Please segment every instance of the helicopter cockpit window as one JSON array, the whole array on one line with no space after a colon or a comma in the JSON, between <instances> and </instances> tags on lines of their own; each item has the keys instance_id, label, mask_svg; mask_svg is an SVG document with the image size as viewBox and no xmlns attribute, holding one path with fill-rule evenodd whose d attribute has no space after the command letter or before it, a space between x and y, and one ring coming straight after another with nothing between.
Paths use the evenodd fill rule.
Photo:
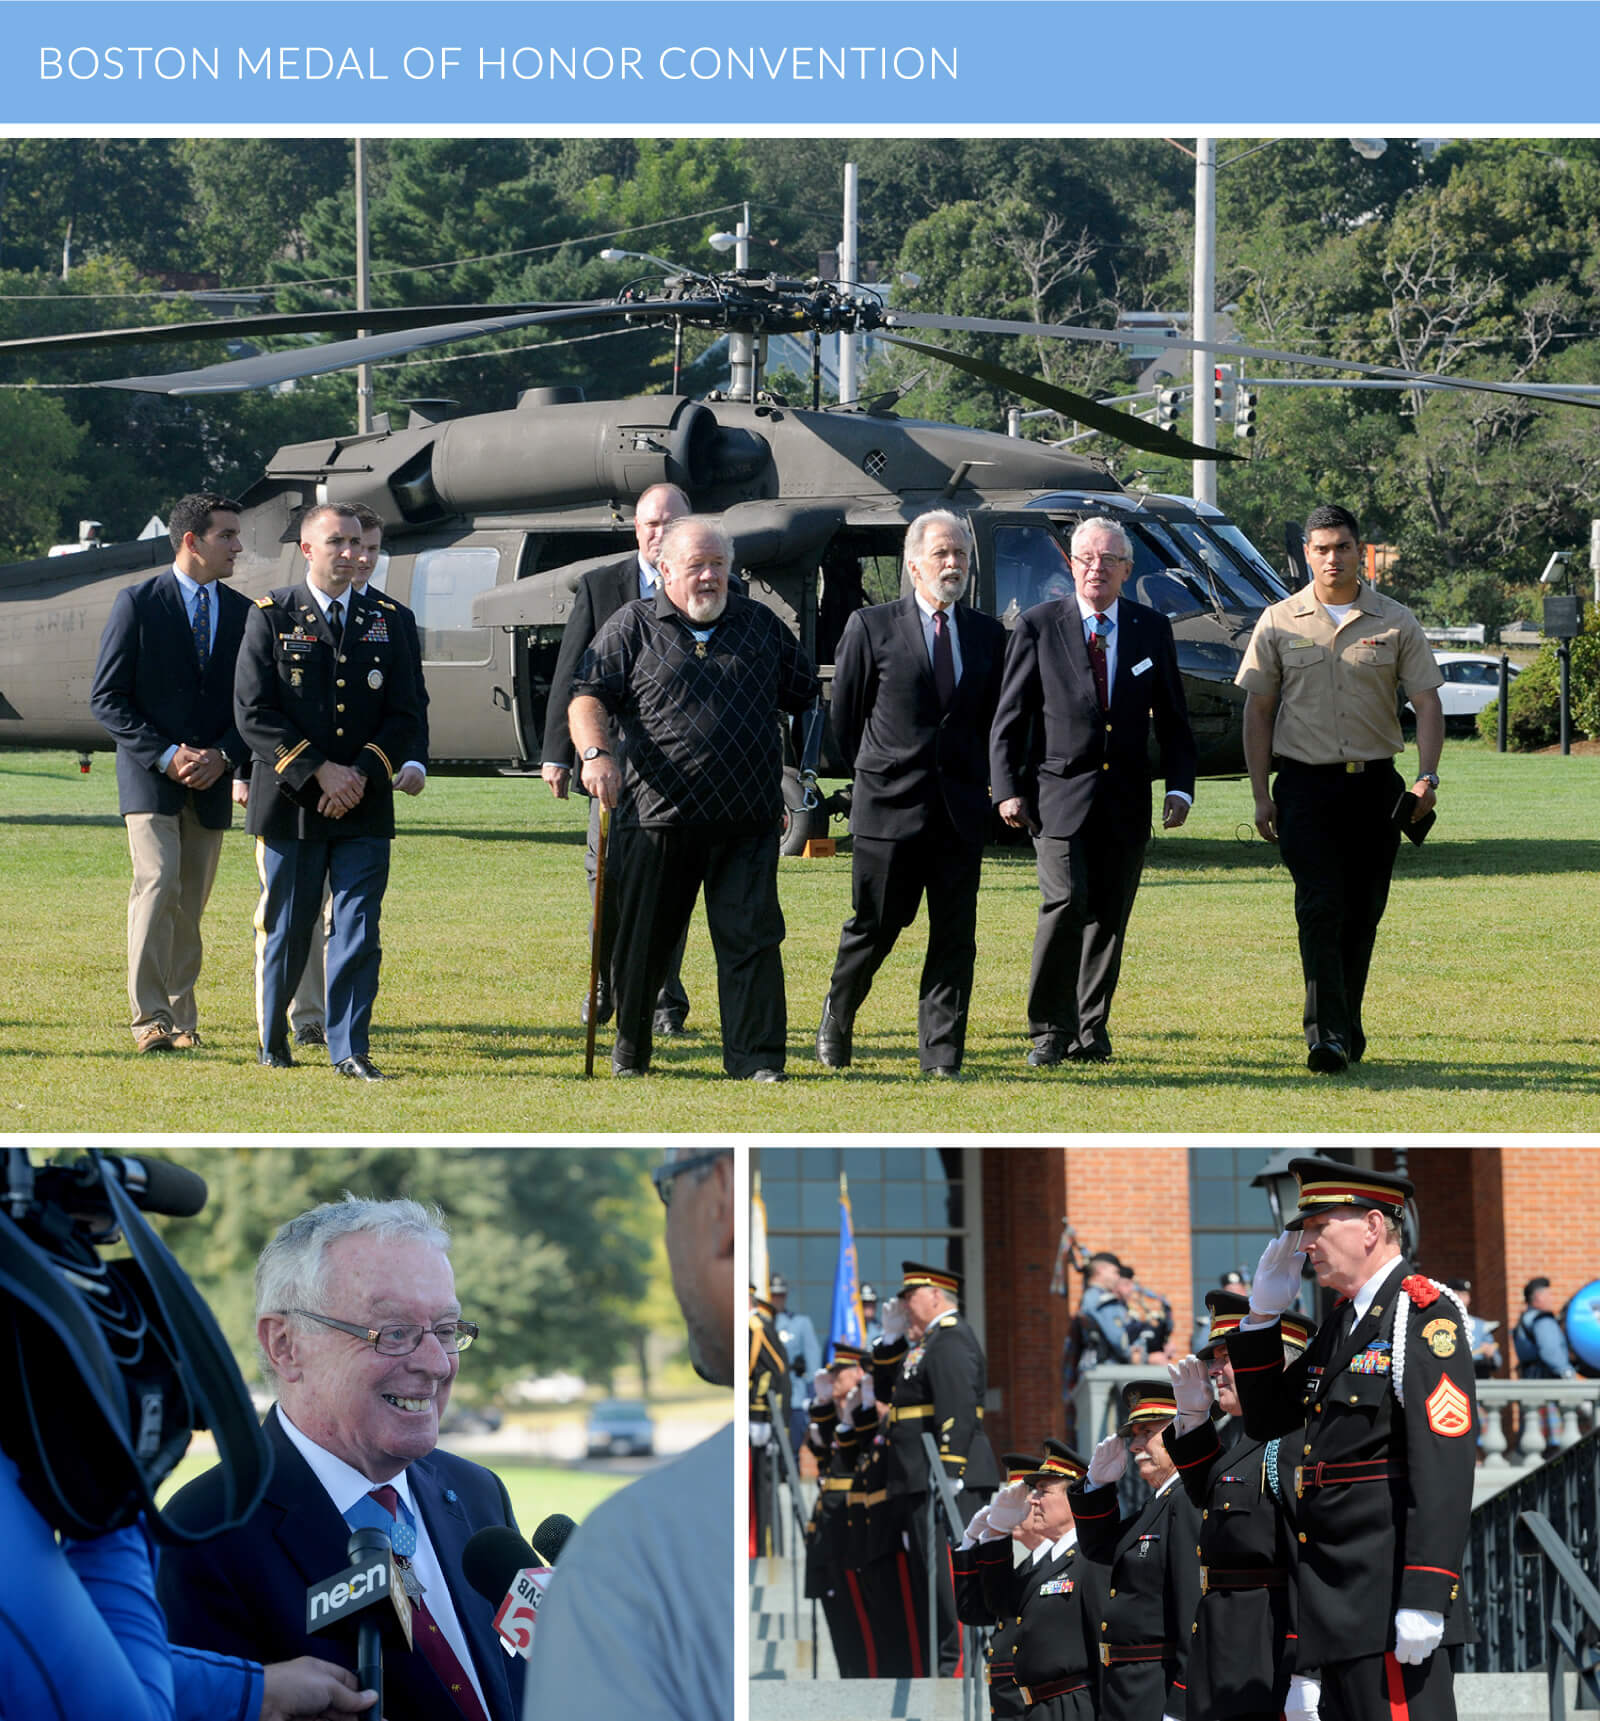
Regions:
<instances>
[{"instance_id":1,"label":"helicopter cockpit window","mask_svg":"<svg viewBox=\"0 0 1600 1721\"><path fill-rule=\"evenodd\" d=\"M1125 588L1127 595L1133 600L1159 610L1171 619L1211 609L1211 604L1201 576L1184 565L1188 558L1149 520L1123 521L1134 549L1134 565Z\"/></svg>"},{"instance_id":2,"label":"helicopter cockpit window","mask_svg":"<svg viewBox=\"0 0 1600 1721\"><path fill-rule=\"evenodd\" d=\"M471 546L422 551L416 559L410 602L417 619L424 663L463 662L487 662L492 654L492 634L490 628L471 625L472 598L492 588L497 584L500 553L494 546Z\"/></svg>"},{"instance_id":3,"label":"helicopter cockpit window","mask_svg":"<svg viewBox=\"0 0 1600 1721\"><path fill-rule=\"evenodd\" d=\"M1267 602L1276 602L1278 594L1268 597L1267 590L1260 581L1247 576L1228 552L1200 526L1190 522L1167 520L1164 525L1186 548L1206 566L1216 583L1218 595L1225 608L1252 611L1260 609Z\"/></svg>"},{"instance_id":4,"label":"helicopter cockpit window","mask_svg":"<svg viewBox=\"0 0 1600 1721\"><path fill-rule=\"evenodd\" d=\"M1285 581L1284 576L1267 561L1243 531L1234 524L1209 520L1205 523L1207 531L1222 541L1263 588L1269 602L1276 602L1292 593L1293 587Z\"/></svg>"},{"instance_id":5,"label":"helicopter cockpit window","mask_svg":"<svg viewBox=\"0 0 1600 1721\"><path fill-rule=\"evenodd\" d=\"M1070 561L1062 544L1047 527L1000 526L993 533L995 614L1009 626L1020 613L1037 605L1070 595L1074 590Z\"/></svg>"}]
</instances>

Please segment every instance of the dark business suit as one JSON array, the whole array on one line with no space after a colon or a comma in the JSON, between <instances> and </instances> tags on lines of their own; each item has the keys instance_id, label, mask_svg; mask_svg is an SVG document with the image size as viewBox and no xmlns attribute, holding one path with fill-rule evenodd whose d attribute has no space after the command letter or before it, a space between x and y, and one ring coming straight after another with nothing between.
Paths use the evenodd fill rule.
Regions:
<instances>
[{"instance_id":1,"label":"dark business suit","mask_svg":"<svg viewBox=\"0 0 1600 1721\"><path fill-rule=\"evenodd\" d=\"M960 1069L976 954L976 919L983 842L989 815L987 739L999 695L1006 636L999 621L961 604L953 607L962 671L948 706L941 706L917 598L909 595L895 602L859 610L850 617L837 650L831 708L834 733L852 773L852 914L842 931L827 1002L832 1019L848 1032L879 968L927 894L930 934L919 987L918 1039L922 1067Z\"/></svg>"},{"instance_id":2,"label":"dark business suit","mask_svg":"<svg viewBox=\"0 0 1600 1721\"><path fill-rule=\"evenodd\" d=\"M573 772L573 782L581 789L581 761L575 764L568 722L572 683L583 655L604 623L620 608L640 597L640 563L637 553L631 553L583 573L576 587L572 613L564 629L548 696L542 760ZM623 802L614 810L609 829L606 897L600 943L600 975L610 985L623 868L628 850L628 833L638 829L631 805ZM654 1005L657 1015L668 1015L681 1025L691 1007L680 976L687 928L671 954L668 971ZM597 861L600 805L591 797L586 862L592 900ZM611 744L620 772L622 765L622 740L619 725L611 724Z\"/></svg>"},{"instance_id":3,"label":"dark business suit","mask_svg":"<svg viewBox=\"0 0 1600 1721\"><path fill-rule=\"evenodd\" d=\"M135 873L129 908L129 990L136 1032L161 1019L170 1030L191 1031L196 1025L194 990L202 959L199 924L220 854L221 834L230 826L232 767L242 765L249 752L235 725L232 702L234 667L250 605L241 595L214 579L207 587L216 622L206 667L202 674L186 603L174 572L172 568L118 594L102 639L91 695L91 711L115 742L119 808L127 823ZM207 790L191 790L161 770L161 756L176 744L219 749L230 764ZM165 826L165 839L151 837L152 826Z\"/></svg>"},{"instance_id":4,"label":"dark business suit","mask_svg":"<svg viewBox=\"0 0 1600 1721\"><path fill-rule=\"evenodd\" d=\"M189 1647L271 1663L309 1654L355 1669L355 1625L312 1635L305 1630L307 1587L346 1568L349 1529L314 1473L283 1431L276 1410L263 1423L274 1461L264 1500L244 1525L204 1542L164 1546L158 1573L158 1595L166 1614L170 1639ZM437 1450L407 1467L406 1474L467 1642L491 1721L520 1721L524 1661L504 1655L492 1626L494 1607L471 1588L462 1575L463 1549L477 1529L516 1524L505 1486L492 1471ZM383 1623L384 1721L461 1721L461 1712L423 1655L407 1650L392 1614ZM180 1528L216 1522L222 1514L222 1471L217 1467L185 1486L171 1501L167 1513Z\"/></svg>"},{"instance_id":5,"label":"dark business suit","mask_svg":"<svg viewBox=\"0 0 1600 1721\"><path fill-rule=\"evenodd\" d=\"M990 779L996 804L1018 796L1033 810L1040 828L1035 845L1042 898L1028 1000L1029 1031L1036 1044L1070 1057L1108 1051L1107 1023L1120 968L1125 930L1140 879L1152 815L1149 739L1153 723L1166 789L1192 795L1197 762L1170 624L1159 612L1123 598L1116 604L1116 661L1108 710L1101 707L1076 596L1032 608L1020 617L1011 636L991 743Z\"/></svg>"}]
</instances>

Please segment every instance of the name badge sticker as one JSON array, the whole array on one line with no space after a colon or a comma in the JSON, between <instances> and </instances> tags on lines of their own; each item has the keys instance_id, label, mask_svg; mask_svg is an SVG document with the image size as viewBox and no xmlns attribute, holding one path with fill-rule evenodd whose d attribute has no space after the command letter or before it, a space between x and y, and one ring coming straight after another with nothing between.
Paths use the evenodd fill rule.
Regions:
<instances>
[{"instance_id":1,"label":"name badge sticker","mask_svg":"<svg viewBox=\"0 0 1600 1721\"><path fill-rule=\"evenodd\" d=\"M1147 657L1131 668L1130 674L1134 676L1142 675L1153 668L1153 660Z\"/></svg>"}]
</instances>

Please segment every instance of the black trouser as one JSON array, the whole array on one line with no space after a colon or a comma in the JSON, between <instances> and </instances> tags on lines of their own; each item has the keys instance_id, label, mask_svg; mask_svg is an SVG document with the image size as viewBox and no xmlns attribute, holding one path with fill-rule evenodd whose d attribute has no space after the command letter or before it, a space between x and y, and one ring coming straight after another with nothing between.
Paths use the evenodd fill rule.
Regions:
<instances>
[{"instance_id":1,"label":"black trouser","mask_svg":"<svg viewBox=\"0 0 1600 1721\"><path fill-rule=\"evenodd\" d=\"M821 1601L840 1676L844 1678L872 1678L876 1657L871 1641L871 1628L859 1582L855 1573L838 1566L829 1566Z\"/></svg>"},{"instance_id":2,"label":"black trouser","mask_svg":"<svg viewBox=\"0 0 1600 1721\"><path fill-rule=\"evenodd\" d=\"M1130 829L1092 812L1080 831L1071 838L1035 837L1036 867L1041 894L1027 1004L1030 1036L1039 1044L1054 1040L1063 1053L1105 1034L1121 964L1124 937L1141 876L1148 835L1146 828Z\"/></svg>"},{"instance_id":3,"label":"black trouser","mask_svg":"<svg viewBox=\"0 0 1600 1721\"><path fill-rule=\"evenodd\" d=\"M1295 907L1305 988L1304 1025L1307 1045L1338 1039L1351 1056L1359 1058L1365 1049L1362 1003L1378 926L1384 913L1400 837L1391 816L1405 785L1391 761L1377 761L1358 772L1281 760L1274 788L1280 851L1295 883Z\"/></svg>"},{"instance_id":4,"label":"black trouser","mask_svg":"<svg viewBox=\"0 0 1600 1721\"><path fill-rule=\"evenodd\" d=\"M915 1644L921 1635L913 1636L917 1607L925 1607L925 1588L918 1599L907 1554L902 1547L862 1565L854 1571L867 1617L876 1671L870 1676L878 1678L910 1678L922 1664L913 1660Z\"/></svg>"},{"instance_id":5,"label":"black trouser","mask_svg":"<svg viewBox=\"0 0 1600 1721\"><path fill-rule=\"evenodd\" d=\"M927 1494L901 1497L901 1524L910 1544L905 1550L910 1582L915 1653L921 1664L921 1676L958 1676L962 1671L962 1628L956 1612L952 1558L943 1509ZM930 1517L933 1521L937 1668L927 1652L928 1614L928 1542ZM957 1494L957 1515L966 1523L989 1496L987 1492L977 1493L962 1489Z\"/></svg>"},{"instance_id":6,"label":"black trouser","mask_svg":"<svg viewBox=\"0 0 1600 1721\"><path fill-rule=\"evenodd\" d=\"M613 1052L614 1067L649 1068L652 1047L652 1013L673 951L680 943L698 893L702 892L717 967L724 1068L730 1076L747 1077L760 1067L782 1069L785 1061L786 1007L781 950L785 927L777 892L778 837L776 830L719 825L640 826L622 882L617 950L617 1034Z\"/></svg>"},{"instance_id":7,"label":"black trouser","mask_svg":"<svg viewBox=\"0 0 1600 1721\"><path fill-rule=\"evenodd\" d=\"M928 943L919 985L918 1040L922 1068L961 1066L976 954L977 906L983 843L955 829L941 810L923 831L912 837L890 839L855 836L852 840L852 913L842 929L827 999L834 1019L848 1029L900 933L913 923L925 892L928 906Z\"/></svg>"},{"instance_id":8,"label":"black trouser","mask_svg":"<svg viewBox=\"0 0 1600 1721\"><path fill-rule=\"evenodd\" d=\"M606 890L599 941L599 972L615 990L614 959L622 880L626 870L630 845L637 845L639 828L627 797L613 812L608 829ZM686 920L683 934L672 952L668 971L653 1006L658 1013L669 1013L681 1023L687 1016L690 1004L680 976L688 925ZM585 862L590 898L593 903L598 856L600 802L591 796Z\"/></svg>"},{"instance_id":9,"label":"black trouser","mask_svg":"<svg viewBox=\"0 0 1600 1721\"><path fill-rule=\"evenodd\" d=\"M1377 1716L1389 1721L1456 1721L1452 1671L1447 1650L1440 1648L1419 1665L1399 1663L1392 1654L1372 1655L1345 1662L1325 1663L1320 1671L1321 1689L1319 1712L1322 1721L1372 1721Z\"/></svg>"}]
</instances>

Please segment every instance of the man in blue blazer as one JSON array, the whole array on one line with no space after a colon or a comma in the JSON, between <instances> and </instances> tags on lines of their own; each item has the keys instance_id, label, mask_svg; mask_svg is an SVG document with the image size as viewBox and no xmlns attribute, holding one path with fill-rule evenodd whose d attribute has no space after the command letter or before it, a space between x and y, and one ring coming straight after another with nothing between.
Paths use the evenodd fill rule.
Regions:
<instances>
[{"instance_id":1,"label":"man in blue blazer","mask_svg":"<svg viewBox=\"0 0 1600 1721\"><path fill-rule=\"evenodd\" d=\"M895 602L858 610L848 619L836 655L830 715L841 755L852 766L852 914L844 927L815 1045L824 1066L846 1067L852 1060L854 1019L882 963L927 896L928 944L919 987L918 1037L923 1073L948 1078L960 1075L976 954L976 918L983 845L990 811L987 740L1000 689L1006 635L1000 622L960 602L969 578L973 537L964 517L937 509L911 521L903 552L913 591Z\"/></svg>"},{"instance_id":2,"label":"man in blue blazer","mask_svg":"<svg viewBox=\"0 0 1600 1721\"><path fill-rule=\"evenodd\" d=\"M195 988L202 962L200 920L215 877L224 834L231 822L230 786L249 756L232 715L234 668L250 604L226 585L241 547L239 504L217 494L197 493L179 499L168 527L175 553L173 568L118 594L102 640L91 695L91 712L115 741L119 804L127 831L134 872L128 912L128 982L135 1050L143 1053L198 1046Z\"/></svg>"},{"instance_id":3,"label":"man in blue blazer","mask_svg":"<svg viewBox=\"0 0 1600 1721\"><path fill-rule=\"evenodd\" d=\"M1152 771L1147 751L1152 722L1166 785L1162 822L1170 830L1183 825L1192 802L1197 760L1169 621L1158 611L1119 597L1132 566L1132 546L1123 528L1113 520L1092 517L1076 527L1071 548L1075 595L1025 611L1012 632L991 743L991 785L998 810L1008 826L1033 832L1042 900L1034 946L1028 1005L1031 1067L1052 1067L1066 1059L1101 1062L1113 1055L1107 1024L1150 828Z\"/></svg>"},{"instance_id":4,"label":"man in blue blazer","mask_svg":"<svg viewBox=\"0 0 1600 1721\"><path fill-rule=\"evenodd\" d=\"M477 1334L456 1299L442 1215L408 1200L379 1202L347 1196L290 1220L267 1246L257 1264L257 1338L280 1395L264 1426L274 1463L264 1500L243 1525L206 1541L164 1548L157 1587L173 1642L271 1663L309 1653L354 1669L356 1627L307 1634L306 1588L346 1569L352 1530L372 1525L390 1534L413 1607L411 1648L383 1606L384 1721L518 1721L525 1662L505 1656L493 1627L494 1607L463 1578L462 1551L479 1528L516 1525L504 1483L481 1466L434 1449L463 1351ZM178 1492L167 1511L185 1528L222 1519L222 1471L214 1468Z\"/></svg>"}]
</instances>

